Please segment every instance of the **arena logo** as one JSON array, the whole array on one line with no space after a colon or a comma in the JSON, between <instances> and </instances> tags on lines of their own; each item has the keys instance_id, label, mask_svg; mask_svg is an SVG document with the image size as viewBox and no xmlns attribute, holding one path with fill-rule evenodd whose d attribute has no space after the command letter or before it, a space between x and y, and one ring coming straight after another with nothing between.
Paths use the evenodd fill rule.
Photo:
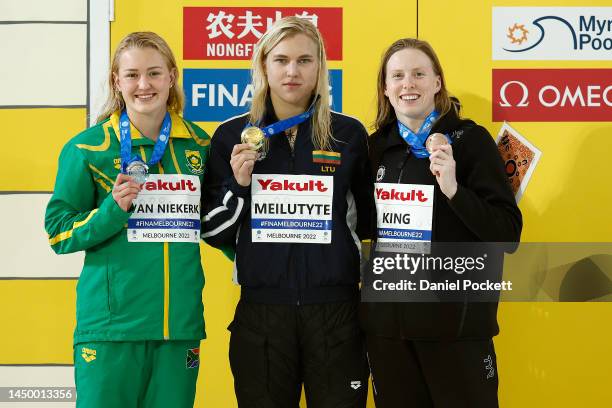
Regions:
<instances>
[{"instance_id":1,"label":"arena logo","mask_svg":"<svg viewBox=\"0 0 612 408\"><path fill-rule=\"evenodd\" d=\"M566 121L612 121L612 69L494 69L492 76L493 121L531 121L535 122Z\"/></svg>"},{"instance_id":2,"label":"arena logo","mask_svg":"<svg viewBox=\"0 0 612 408\"><path fill-rule=\"evenodd\" d=\"M247 60L251 58L255 45L261 36L279 19L288 16L296 16L312 22L320 31L324 39L328 60L342 60L342 8L295 8L273 7L183 7L183 59L188 60Z\"/></svg>"},{"instance_id":3,"label":"arena logo","mask_svg":"<svg viewBox=\"0 0 612 408\"><path fill-rule=\"evenodd\" d=\"M248 111L253 95L253 88L251 82L250 69L183 69L183 86L186 99L185 103L184 118L193 121L223 121L231 117L239 115ZM330 84L330 105L332 110L342 112L342 70L332 68L329 72Z\"/></svg>"},{"instance_id":4,"label":"arena logo","mask_svg":"<svg viewBox=\"0 0 612 408\"><path fill-rule=\"evenodd\" d=\"M612 7L564 7L558 8L536 7L494 7L492 15L492 29L493 60L612 60Z\"/></svg>"}]
</instances>

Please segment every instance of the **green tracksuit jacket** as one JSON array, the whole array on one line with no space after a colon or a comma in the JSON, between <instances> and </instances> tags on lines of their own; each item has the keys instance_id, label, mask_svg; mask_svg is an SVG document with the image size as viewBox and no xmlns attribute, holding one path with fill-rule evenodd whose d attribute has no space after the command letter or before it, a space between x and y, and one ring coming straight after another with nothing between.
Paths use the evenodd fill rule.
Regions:
<instances>
[{"instance_id":1,"label":"green tracksuit jacket","mask_svg":"<svg viewBox=\"0 0 612 408\"><path fill-rule=\"evenodd\" d=\"M120 170L119 112L109 119L84 131L68 142L61 152L54 192L46 210L45 227L53 250L59 254L85 250L86 256L77 287L77 323L73 343L100 341L184 340L205 338L202 299L204 281L199 245L194 243L168 242L131 243L127 241L127 222L130 214L123 211L112 198L111 189ZM150 173L198 175L203 182L204 164L208 156L210 138L203 130L173 113L170 140L160 163L150 168ZM132 127L132 154L138 154L146 160L151 156L154 144Z\"/></svg>"}]
</instances>

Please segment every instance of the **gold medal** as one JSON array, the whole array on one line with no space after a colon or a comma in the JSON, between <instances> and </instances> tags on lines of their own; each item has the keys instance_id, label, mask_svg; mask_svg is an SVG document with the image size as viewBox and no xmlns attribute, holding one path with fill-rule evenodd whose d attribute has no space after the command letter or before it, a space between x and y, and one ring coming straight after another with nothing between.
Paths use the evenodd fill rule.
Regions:
<instances>
[{"instance_id":1,"label":"gold medal","mask_svg":"<svg viewBox=\"0 0 612 408\"><path fill-rule=\"evenodd\" d=\"M241 143L247 143L252 145L255 151L259 151L262 147L264 143L264 135L263 131L259 128L254 126L251 126L244 129L241 134Z\"/></svg>"},{"instance_id":2,"label":"gold medal","mask_svg":"<svg viewBox=\"0 0 612 408\"><path fill-rule=\"evenodd\" d=\"M439 146L448 144L448 140L447 140L446 136L440 133L433 133L428 137L426 141L425 146L427 150L431 155L435 149L435 148Z\"/></svg>"}]
</instances>

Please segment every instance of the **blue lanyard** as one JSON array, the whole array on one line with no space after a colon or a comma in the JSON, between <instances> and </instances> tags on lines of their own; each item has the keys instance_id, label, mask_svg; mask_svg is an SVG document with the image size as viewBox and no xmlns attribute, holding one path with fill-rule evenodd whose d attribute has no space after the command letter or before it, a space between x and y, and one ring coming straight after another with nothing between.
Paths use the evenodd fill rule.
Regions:
<instances>
[{"instance_id":1,"label":"blue lanyard","mask_svg":"<svg viewBox=\"0 0 612 408\"><path fill-rule=\"evenodd\" d=\"M131 127L129 118L125 109L121 114L119 123L120 131L121 158L122 164L122 172L125 173L128 165L136 160L145 163L139 155L131 156ZM171 122L170 115L167 111L163 120L160 133L155 143L152 155L150 159L146 164L150 167L160 161L164 153L169 140L172 123Z\"/></svg>"},{"instance_id":2,"label":"blue lanyard","mask_svg":"<svg viewBox=\"0 0 612 408\"><path fill-rule=\"evenodd\" d=\"M433 124L437 120L440 115L436 110L433 110L426 118L416 134L405 125L398 120L399 134L406 142L409 145L412 152L417 158L428 158L430 154L425 147L425 143L428 137ZM447 139L450 141L447 135Z\"/></svg>"},{"instance_id":3,"label":"blue lanyard","mask_svg":"<svg viewBox=\"0 0 612 408\"><path fill-rule=\"evenodd\" d=\"M277 122L265 127L261 129L267 139L273 135L274 135L282 132L294 126L302 123L312 116L314 109L314 105L318 98L315 98L307 111L298 115ZM252 126L254 125L248 123L244 128ZM259 124L256 125L258 128Z\"/></svg>"}]
</instances>

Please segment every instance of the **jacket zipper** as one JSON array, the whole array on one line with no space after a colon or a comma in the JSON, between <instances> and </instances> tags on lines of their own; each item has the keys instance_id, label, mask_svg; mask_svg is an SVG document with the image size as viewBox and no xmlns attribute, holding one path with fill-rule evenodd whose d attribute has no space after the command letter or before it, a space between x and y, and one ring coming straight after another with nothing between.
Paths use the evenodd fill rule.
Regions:
<instances>
[{"instance_id":1,"label":"jacket zipper","mask_svg":"<svg viewBox=\"0 0 612 408\"><path fill-rule=\"evenodd\" d=\"M399 173L398 180L398 184L401 184L401 180L405 166L410 155L410 148L408 148L405 156L399 167L398 167L400 171Z\"/></svg>"},{"instance_id":2,"label":"jacket zipper","mask_svg":"<svg viewBox=\"0 0 612 408\"><path fill-rule=\"evenodd\" d=\"M295 164L295 145L297 142L297 132L296 137L294 143L294 147L292 148L286 136L285 139L290 151L289 170L289 174L294 174ZM301 303L301 283L300 276L296 276L297 297L297 301L296 303L299 307ZM293 245L292 242L289 246L289 257L288 255L289 262L289 271L290 277L294 270L292 254L293 250Z\"/></svg>"}]
</instances>

